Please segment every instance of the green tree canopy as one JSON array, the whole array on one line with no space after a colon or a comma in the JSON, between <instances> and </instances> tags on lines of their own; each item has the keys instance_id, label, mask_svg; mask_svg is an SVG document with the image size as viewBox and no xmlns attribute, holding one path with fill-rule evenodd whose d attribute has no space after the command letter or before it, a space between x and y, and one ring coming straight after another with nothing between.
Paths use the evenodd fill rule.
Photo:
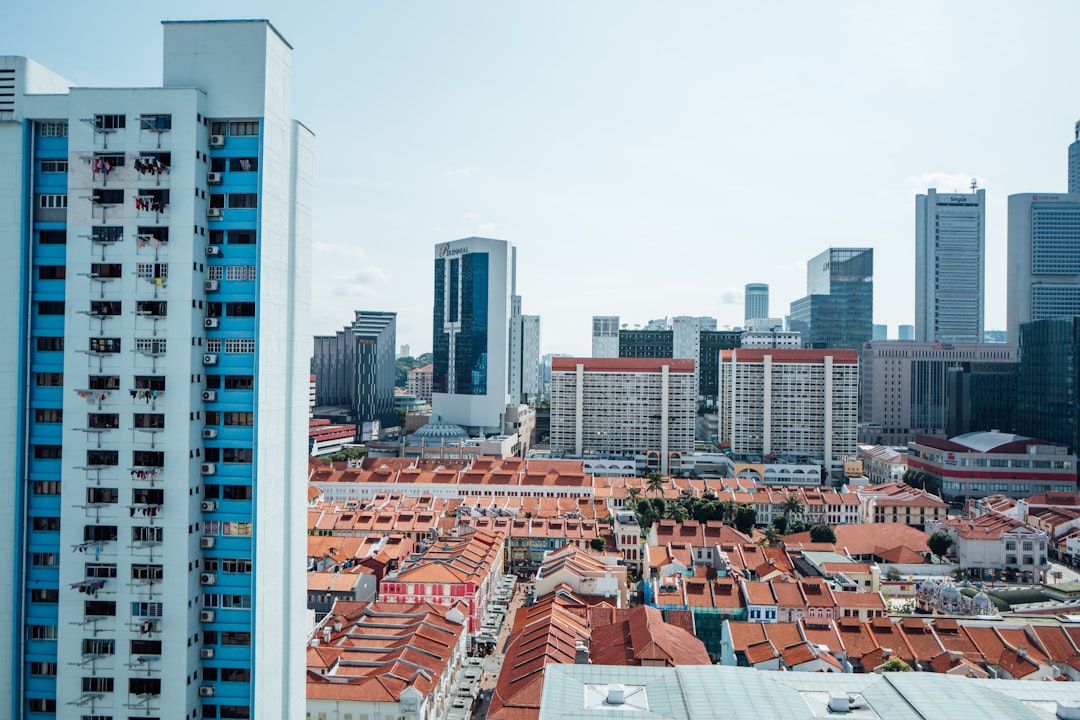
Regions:
<instances>
[{"instance_id":1,"label":"green tree canopy","mask_svg":"<svg viewBox=\"0 0 1080 720\"><path fill-rule=\"evenodd\" d=\"M826 524L815 524L810 529L810 535L811 541L818 543L836 543L836 536L832 527Z\"/></svg>"},{"instance_id":2,"label":"green tree canopy","mask_svg":"<svg viewBox=\"0 0 1080 720\"><path fill-rule=\"evenodd\" d=\"M932 553L939 558L943 558L953 544L953 539L949 534L943 531L936 531L927 539L927 544Z\"/></svg>"},{"instance_id":3,"label":"green tree canopy","mask_svg":"<svg viewBox=\"0 0 1080 720\"><path fill-rule=\"evenodd\" d=\"M757 517L757 511L753 506L744 504L739 504L735 510L734 517L734 525L736 529L745 534L749 534L753 530Z\"/></svg>"}]
</instances>

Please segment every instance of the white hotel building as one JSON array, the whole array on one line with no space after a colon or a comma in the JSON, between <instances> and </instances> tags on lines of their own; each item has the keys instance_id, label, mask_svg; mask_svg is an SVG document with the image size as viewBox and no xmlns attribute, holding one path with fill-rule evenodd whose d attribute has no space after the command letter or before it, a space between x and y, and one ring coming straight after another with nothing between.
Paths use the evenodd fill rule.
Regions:
<instances>
[{"instance_id":1,"label":"white hotel building","mask_svg":"<svg viewBox=\"0 0 1080 720\"><path fill-rule=\"evenodd\" d=\"M304 630L305 493L310 337L308 330L313 135L291 117L290 46L266 20L164 22L164 76L161 88L79 88L24 57L0 56L0 237L10 253L0 272L4 314L0 324L3 424L0 434L0 547L3 551L0 651L0 716L26 718L296 718L304 712Z\"/></svg>"},{"instance_id":2,"label":"white hotel building","mask_svg":"<svg viewBox=\"0 0 1080 720\"><path fill-rule=\"evenodd\" d=\"M629 456L644 453L663 475L672 471L670 459L693 452L696 396L695 362L686 359L624 358L552 358L550 433L550 450L580 456L587 454Z\"/></svg>"},{"instance_id":3,"label":"white hotel building","mask_svg":"<svg viewBox=\"0 0 1080 720\"><path fill-rule=\"evenodd\" d=\"M741 455L776 455L820 459L827 467L855 457L858 413L859 366L857 350L743 349L721 351L718 407L720 419L720 441L728 443L733 453Z\"/></svg>"}]
</instances>

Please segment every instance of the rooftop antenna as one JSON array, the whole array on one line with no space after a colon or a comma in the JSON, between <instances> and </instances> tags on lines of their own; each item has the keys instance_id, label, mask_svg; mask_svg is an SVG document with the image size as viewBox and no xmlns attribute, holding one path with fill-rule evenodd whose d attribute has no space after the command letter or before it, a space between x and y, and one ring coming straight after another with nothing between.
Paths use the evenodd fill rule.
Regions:
<instances>
[{"instance_id":1,"label":"rooftop antenna","mask_svg":"<svg viewBox=\"0 0 1080 720\"><path fill-rule=\"evenodd\" d=\"M977 189L977 180L976 178L972 178L971 182L971 186L970 186L972 194L975 194Z\"/></svg>"}]
</instances>

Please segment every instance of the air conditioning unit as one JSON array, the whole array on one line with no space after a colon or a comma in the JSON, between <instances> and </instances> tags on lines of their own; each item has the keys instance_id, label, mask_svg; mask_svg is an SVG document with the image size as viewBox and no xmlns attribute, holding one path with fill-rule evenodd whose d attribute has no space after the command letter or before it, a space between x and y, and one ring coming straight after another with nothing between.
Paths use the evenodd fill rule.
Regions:
<instances>
[{"instance_id":1,"label":"air conditioning unit","mask_svg":"<svg viewBox=\"0 0 1080 720\"><path fill-rule=\"evenodd\" d=\"M210 146L215 148L219 148L225 146L225 135L210 135Z\"/></svg>"},{"instance_id":2,"label":"air conditioning unit","mask_svg":"<svg viewBox=\"0 0 1080 720\"><path fill-rule=\"evenodd\" d=\"M212 648L202 648L200 651L200 657L203 659L209 659L213 658L215 654L215 650Z\"/></svg>"},{"instance_id":3,"label":"air conditioning unit","mask_svg":"<svg viewBox=\"0 0 1080 720\"><path fill-rule=\"evenodd\" d=\"M211 536L205 536L200 539L200 548L205 549L211 549L215 547L216 543L215 537Z\"/></svg>"},{"instance_id":4,"label":"air conditioning unit","mask_svg":"<svg viewBox=\"0 0 1080 720\"><path fill-rule=\"evenodd\" d=\"M200 506L202 511L207 512L211 512L216 511L218 507L218 503L215 501L209 500L211 501L201 501Z\"/></svg>"},{"instance_id":5,"label":"air conditioning unit","mask_svg":"<svg viewBox=\"0 0 1080 720\"><path fill-rule=\"evenodd\" d=\"M217 578L216 574L212 573L202 573L200 576L200 583L204 585L215 585Z\"/></svg>"},{"instance_id":6,"label":"air conditioning unit","mask_svg":"<svg viewBox=\"0 0 1080 720\"><path fill-rule=\"evenodd\" d=\"M214 622L216 616L215 611L211 610L201 610L200 613L200 622Z\"/></svg>"},{"instance_id":7,"label":"air conditioning unit","mask_svg":"<svg viewBox=\"0 0 1080 720\"><path fill-rule=\"evenodd\" d=\"M222 181L222 174L219 172L209 172L207 176L207 184L220 184Z\"/></svg>"},{"instance_id":8,"label":"air conditioning unit","mask_svg":"<svg viewBox=\"0 0 1080 720\"><path fill-rule=\"evenodd\" d=\"M218 356L216 354L208 353L203 355L203 364L206 366L213 366L217 364L218 360Z\"/></svg>"},{"instance_id":9,"label":"air conditioning unit","mask_svg":"<svg viewBox=\"0 0 1080 720\"><path fill-rule=\"evenodd\" d=\"M204 318L204 327L208 329L215 329L219 327L219 318L213 317Z\"/></svg>"},{"instance_id":10,"label":"air conditioning unit","mask_svg":"<svg viewBox=\"0 0 1080 720\"><path fill-rule=\"evenodd\" d=\"M202 463L201 468L201 475L216 475L216 463Z\"/></svg>"},{"instance_id":11,"label":"air conditioning unit","mask_svg":"<svg viewBox=\"0 0 1080 720\"><path fill-rule=\"evenodd\" d=\"M215 292L219 290L219 280L205 280L204 283L204 291L209 292Z\"/></svg>"},{"instance_id":12,"label":"air conditioning unit","mask_svg":"<svg viewBox=\"0 0 1080 720\"><path fill-rule=\"evenodd\" d=\"M220 257L222 254L221 248L216 246L207 246L205 250L205 255L213 257Z\"/></svg>"},{"instance_id":13,"label":"air conditioning unit","mask_svg":"<svg viewBox=\"0 0 1080 720\"><path fill-rule=\"evenodd\" d=\"M210 402L216 401L216 391L210 390L206 390L201 393L203 401Z\"/></svg>"},{"instance_id":14,"label":"air conditioning unit","mask_svg":"<svg viewBox=\"0 0 1080 720\"><path fill-rule=\"evenodd\" d=\"M215 688L212 686L201 686L199 689L199 695L203 697L213 697L215 693Z\"/></svg>"},{"instance_id":15,"label":"air conditioning unit","mask_svg":"<svg viewBox=\"0 0 1080 720\"><path fill-rule=\"evenodd\" d=\"M223 212L221 208L209 207L207 210L207 218L215 218L219 219L223 217Z\"/></svg>"},{"instance_id":16,"label":"air conditioning unit","mask_svg":"<svg viewBox=\"0 0 1080 720\"><path fill-rule=\"evenodd\" d=\"M202 437L205 439L213 439L217 438L218 434L217 429L213 428L204 428L202 432ZM207 394L204 392L204 396Z\"/></svg>"}]
</instances>

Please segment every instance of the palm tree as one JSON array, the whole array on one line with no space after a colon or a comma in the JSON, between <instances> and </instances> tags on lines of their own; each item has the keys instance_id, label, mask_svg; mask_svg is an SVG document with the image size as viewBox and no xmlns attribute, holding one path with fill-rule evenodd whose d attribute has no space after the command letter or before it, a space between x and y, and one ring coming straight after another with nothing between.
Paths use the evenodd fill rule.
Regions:
<instances>
[{"instance_id":1,"label":"palm tree","mask_svg":"<svg viewBox=\"0 0 1080 720\"><path fill-rule=\"evenodd\" d=\"M660 493L662 494L668 481L657 471L652 471L647 475L646 492L652 494Z\"/></svg>"},{"instance_id":2,"label":"palm tree","mask_svg":"<svg viewBox=\"0 0 1080 720\"><path fill-rule=\"evenodd\" d=\"M790 526L791 522L791 516L801 514L803 506L802 502L796 494L792 492L785 499L781 506L787 524Z\"/></svg>"},{"instance_id":3,"label":"palm tree","mask_svg":"<svg viewBox=\"0 0 1080 720\"><path fill-rule=\"evenodd\" d=\"M641 487L629 487L627 490L627 504L631 509L636 505L638 498L641 494Z\"/></svg>"}]
</instances>

